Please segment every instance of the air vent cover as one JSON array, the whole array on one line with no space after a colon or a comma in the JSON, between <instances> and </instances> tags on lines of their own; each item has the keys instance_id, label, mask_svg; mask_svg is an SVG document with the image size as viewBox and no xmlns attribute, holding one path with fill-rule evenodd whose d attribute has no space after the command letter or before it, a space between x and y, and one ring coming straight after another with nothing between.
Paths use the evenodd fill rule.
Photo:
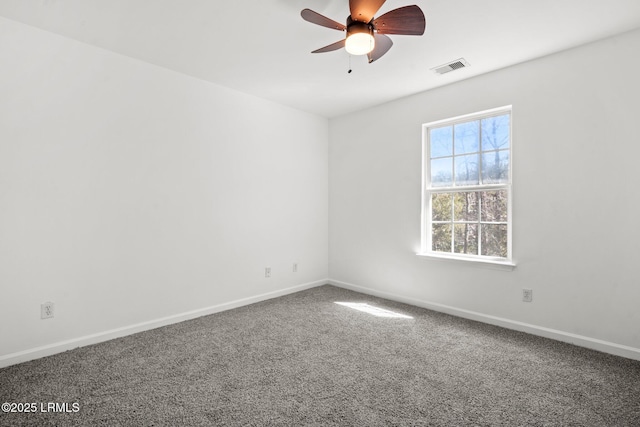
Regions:
<instances>
[{"instance_id":1,"label":"air vent cover","mask_svg":"<svg viewBox=\"0 0 640 427\"><path fill-rule=\"evenodd\" d=\"M431 69L438 74L444 74L458 69L463 68L470 66L470 65L465 59L461 58L456 60L455 60L448 63Z\"/></svg>"}]
</instances>

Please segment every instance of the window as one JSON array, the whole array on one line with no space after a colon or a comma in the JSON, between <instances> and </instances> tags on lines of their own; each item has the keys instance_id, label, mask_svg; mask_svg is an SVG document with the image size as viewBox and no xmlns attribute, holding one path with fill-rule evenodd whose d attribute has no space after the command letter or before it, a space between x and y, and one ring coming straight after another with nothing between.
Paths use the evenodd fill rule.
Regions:
<instances>
[{"instance_id":1,"label":"window","mask_svg":"<svg viewBox=\"0 0 640 427\"><path fill-rule=\"evenodd\" d=\"M421 254L441 257L466 259L496 263L511 264L511 106L423 125L423 229Z\"/></svg>"}]
</instances>

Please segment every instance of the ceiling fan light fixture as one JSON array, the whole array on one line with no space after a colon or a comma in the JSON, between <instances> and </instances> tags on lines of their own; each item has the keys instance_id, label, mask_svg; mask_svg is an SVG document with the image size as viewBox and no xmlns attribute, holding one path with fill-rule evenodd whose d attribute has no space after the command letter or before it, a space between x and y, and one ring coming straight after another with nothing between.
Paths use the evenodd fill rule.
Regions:
<instances>
[{"instance_id":1,"label":"ceiling fan light fixture","mask_svg":"<svg viewBox=\"0 0 640 427\"><path fill-rule=\"evenodd\" d=\"M370 53L375 47L375 39L373 35L373 27L364 23L350 21L352 22L348 22L347 33L347 37L345 43L345 48L348 53L352 55L364 55Z\"/></svg>"},{"instance_id":2,"label":"ceiling fan light fixture","mask_svg":"<svg viewBox=\"0 0 640 427\"><path fill-rule=\"evenodd\" d=\"M370 34L366 33L356 33L349 36L346 40L345 45L345 50L352 55L363 55L367 54L373 50L375 46L375 41L374 37Z\"/></svg>"}]
</instances>

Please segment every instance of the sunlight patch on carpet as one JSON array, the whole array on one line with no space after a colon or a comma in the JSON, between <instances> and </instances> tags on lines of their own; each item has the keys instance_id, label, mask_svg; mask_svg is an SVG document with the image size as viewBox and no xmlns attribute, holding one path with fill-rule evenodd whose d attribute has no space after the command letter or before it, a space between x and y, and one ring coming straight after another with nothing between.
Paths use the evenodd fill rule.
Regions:
<instances>
[{"instance_id":1,"label":"sunlight patch on carpet","mask_svg":"<svg viewBox=\"0 0 640 427\"><path fill-rule=\"evenodd\" d=\"M395 318L401 318L412 319L413 317L399 313L377 307L372 306L366 303L340 302L334 302L337 304L344 306L370 314L378 317Z\"/></svg>"}]
</instances>

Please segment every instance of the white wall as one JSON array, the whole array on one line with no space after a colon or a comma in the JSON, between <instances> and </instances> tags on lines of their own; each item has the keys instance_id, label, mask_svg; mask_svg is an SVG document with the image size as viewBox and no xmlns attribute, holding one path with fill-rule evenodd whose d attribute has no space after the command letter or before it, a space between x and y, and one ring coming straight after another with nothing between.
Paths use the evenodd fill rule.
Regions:
<instances>
[{"instance_id":1,"label":"white wall","mask_svg":"<svg viewBox=\"0 0 640 427\"><path fill-rule=\"evenodd\" d=\"M84 337L205 308L316 284L327 279L328 222L327 201L327 164L328 120L321 118L0 18L0 279L0 362L10 363L43 354L34 350L53 345L52 352L66 348L56 344L71 340L67 347L85 343ZM55 318L40 320L40 303L55 301ZM264 279L265 266L272 267L272 278ZM299 262L299 272L292 273L292 263Z\"/></svg>"},{"instance_id":2,"label":"white wall","mask_svg":"<svg viewBox=\"0 0 640 427\"><path fill-rule=\"evenodd\" d=\"M329 170L329 275L335 284L440 309L465 316L559 338L640 359L640 200L638 196L640 148L639 128L640 106L640 30L616 37L494 72L330 121ZM501 271L457 262L428 259L414 255L420 247L421 124L509 104L513 105L513 180L514 256L518 265L514 271ZM533 288L533 303L522 303L522 288Z\"/></svg>"}]
</instances>

